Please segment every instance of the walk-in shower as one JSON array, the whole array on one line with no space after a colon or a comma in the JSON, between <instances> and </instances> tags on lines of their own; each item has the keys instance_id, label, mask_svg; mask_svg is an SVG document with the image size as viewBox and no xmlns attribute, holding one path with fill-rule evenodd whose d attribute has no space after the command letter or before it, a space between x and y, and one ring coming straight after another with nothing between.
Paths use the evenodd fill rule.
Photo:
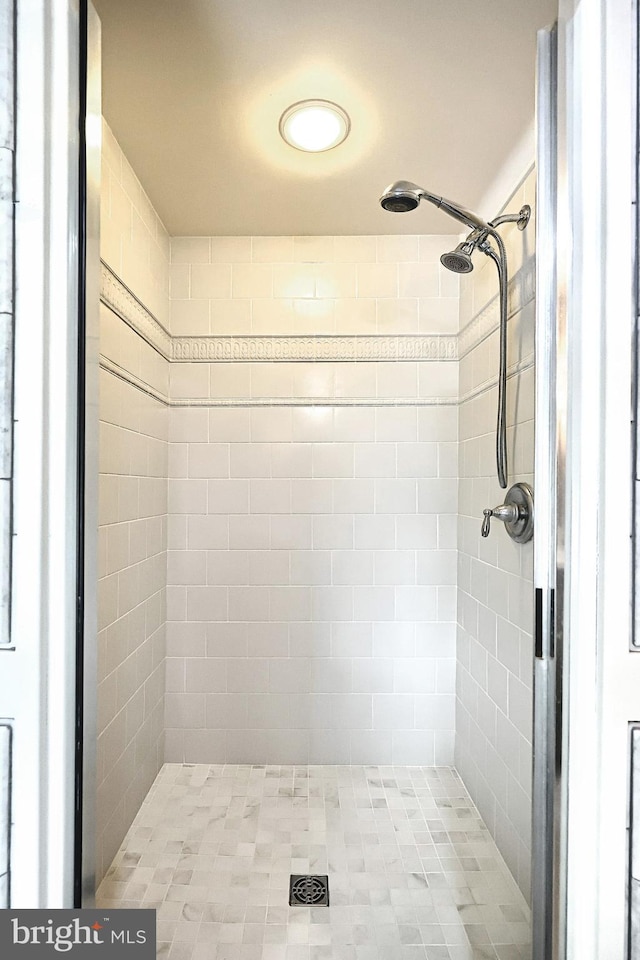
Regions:
<instances>
[{"instance_id":1,"label":"walk-in shower","mask_svg":"<svg viewBox=\"0 0 640 960\"><path fill-rule=\"evenodd\" d=\"M473 270L472 255L476 248L493 260L498 271L500 310L500 332L497 423L496 428L496 459L498 480L501 488L506 488L508 484L508 465L506 433L507 320L508 313L507 294L508 274L506 248L496 228L501 224L515 222L520 230L525 230L531 214L530 206L525 204L516 214L502 215L487 223L474 213L457 203L432 193L424 188L408 181L400 180L390 185L380 199L381 206L387 211L401 213L413 211L424 198L455 219L471 228L471 233L452 251L441 255L440 260L444 267L456 273L466 274ZM495 247L490 243L489 238L494 241Z\"/></svg>"},{"instance_id":2,"label":"walk-in shower","mask_svg":"<svg viewBox=\"0 0 640 960\"><path fill-rule=\"evenodd\" d=\"M531 960L532 545L521 510L505 488L496 493L494 438L500 308L492 258L509 286L508 482L533 485L535 261L531 234L486 218L535 204L536 173L530 164L509 178L497 139L489 137L454 197L468 198L471 210L411 183L395 184L381 206L376 201L389 178L423 156L430 182L446 190L459 148L431 124L402 125L427 143L404 144L402 167L395 137L359 154L363 114L342 148L313 156L289 149L277 133L282 105L274 94L263 111L264 127L274 106L270 134L231 152L253 164L263 202L232 189L211 197L209 171L222 165L233 122L206 152L197 102L228 108L214 95L231 62L248 64L236 87L250 101L257 52L244 45L241 10L219 18L214 0L205 23L167 5L149 37L149 1L97 0L103 20L105 102L102 129L100 316L98 635L95 839L96 901L102 909L156 909L158 957L173 960ZM177 156L169 141L179 128L181 175L157 156ZM154 107L172 68L177 70L156 122ZM341 7L358 37L363 27L347 4ZM481 538L483 509L490 507L491 535ZM453 138L472 131L452 125L447 112L444 127ZM271 37L275 72L287 59ZM479 193L495 195L497 203L473 209ZM415 209L428 200L414 220L385 215ZM423 37L415 46L417 63L426 62ZM186 68L197 89L180 86ZM264 26L278 4L264 4ZM307 94L286 91L286 104ZM318 189L309 203L310 175Z\"/></svg>"}]
</instances>

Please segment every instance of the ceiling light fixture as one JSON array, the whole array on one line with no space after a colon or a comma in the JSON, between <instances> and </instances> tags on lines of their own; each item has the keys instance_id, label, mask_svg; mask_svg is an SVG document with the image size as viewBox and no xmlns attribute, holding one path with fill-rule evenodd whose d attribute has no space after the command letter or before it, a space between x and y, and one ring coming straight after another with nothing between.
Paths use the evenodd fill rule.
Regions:
<instances>
[{"instance_id":1,"label":"ceiling light fixture","mask_svg":"<svg viewBox=\"0 0 640 960\"><path fill-rule=\"evenodd\" d=\"M292 105L281 115L279 123L279 131L284 140L296 149L308 152L322 152L334 148L345 140L350 130L350 119L346 112L335 103L323 100L303 100Z\"/></svg>"}]
</instances>

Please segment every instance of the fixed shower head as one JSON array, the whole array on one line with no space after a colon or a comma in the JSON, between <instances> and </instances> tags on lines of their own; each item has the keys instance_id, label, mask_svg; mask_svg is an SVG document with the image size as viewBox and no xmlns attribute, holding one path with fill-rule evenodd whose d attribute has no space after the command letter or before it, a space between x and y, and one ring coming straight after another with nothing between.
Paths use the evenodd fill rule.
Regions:
<instances>
[{"instance_id":1,"label":"fixed shower head","mask_svg":"<svg viewBox=\"0 0 640 960\"><path fill-rule=\"evenodd\" d=\"M411 182L400 180L390 185L379 200L383 208L391 212L402 213L414 210L422 199L427 200L457 220L474 229L490 230L489 226L477 216L460 205L443 197L435 195L423 188Z\"/></svg>"},{"instance_id":2,"label":"fixed shower head","mask_svg":"<svg viewBox=\"0 0 640 960\"><path fill-rule=\"evenodd\" d=\"M486 243L487 231L476 228L462 241L461 241L453 251L442 254L440 260L444 267L453 272L460 274L465 274L471 272L474 266L471 257L476 248L480 249L484 252L490 254L490 249Z\"/></svg>"},{"instance_id":3,"label":"fixed shower head","mask_svg":"<svg viewBox=\"0 0 640 960\"><path fill-rule=\"evenodd\" d=\"M467 250L463 249L466 245L461 243L454 251L445 253L440 256L440 261L446 269L459 274L465 274L473 271L473 263L470 254Z\"/></svg>"}]
</instances>

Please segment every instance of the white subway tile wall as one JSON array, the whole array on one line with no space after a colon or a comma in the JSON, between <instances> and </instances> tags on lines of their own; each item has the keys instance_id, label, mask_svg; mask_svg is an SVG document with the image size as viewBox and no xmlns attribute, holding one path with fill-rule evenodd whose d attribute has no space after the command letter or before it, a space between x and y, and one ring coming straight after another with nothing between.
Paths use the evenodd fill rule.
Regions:
<instances>
[{"instance_id":1,"label":"white subway tile wall","mask_svg":"<svg viewBox=\"0 0 640 960\"><path fill-rule=\"evenodd\" d=\"M458 394L458 364L456 360L443 360L388 362L355 361L346 359L337 361L253 362L171 362L171 398L182 402L212 400L256 401L261 404L270 401L302 400L331 402L336 399L396 401L406 403L412 400L456 403ZM298 412L298 419L314 419L316 432L322 430L322 415ZM387 415L391 424L404 419L404 412L391 409ZM389 427L392 439L397 439L393 427ZM416 416L415 404L412 416Z\"/></svg>"},{"instance_id":2,"label":"white subway tile wall","mask_svg":"<svg viewBox=\"0 0 640 960\"><path fill-rule=\"evenodd\" d=\"M100 382L100 473L98 689L98 782L97 813L98 873L104 873L163 762L166 557L167 467L166 407L103 369Z\"/></svg>"},{"instance_id":3,"label":"white subway tile wall","mask_svg":"<svg viewBox=\"0 0 640 960\"><path fill-rule=\"evenodd\" d=\"M500 522L493 522L488 539L479 537L483 509L503 502L504 496L495 476L495 428L497 389L485 386L498 374L498 335L496 331L460 358L460 403L457 680L455 764L525 896L530 897L533 648L533 542L523 545L512 542ZM510 276L514 278L511 301L516 310L509 319L509 363L521 370L508 380L508 428L509 482L525 481L533 485L534 371L533 342L535 309L530 286L523 282L524 274L534 269L535 217L522 234L514 227L502 228L507 244ZM494 265L488 261L461 284L461 339L464 343L465 330L496 296L497 280ZM535 211L535 176L532 172L507 206L510 211L528 202Z\"/></svg>"},{"instance_id":4,"label":"white subway tile wall","mask_svg":"<svg viewBox=\"0 0 640 960\"><path fill-rule=\"evenodd\" d=\"M100 438L98 704L96 875L103 876L164 760L164 733L168 426L167 406L103 367L100 372ZM168 323L168 237L106 124L103 128L103 158L101 256L157 318ZM169 363L106 306L101 306L100 352L103 359L126 377L128 372L162 395L168 395Z\"/></svg>"},{"instance_id":5,"label":"white subway tile wall","mask_svg":"<svg viewBox=\"0 0 640 960\"><path fill-rule=\"evenodd\" d=\"M169 490L167 759L191 762L360 762L449 763L453 748L455 627L458 365L455 361L172 363L171 400L232 399L253 405L196 410L181 406L170 411L171 456ZM458 289L439 264L439 256L456 238L410 237L332 237L174 238L171 243L172 333L177 335L457 334ZM316 402L302 407L268 404L306 399ZM379 406L378 401L403 400L406 406ZM335 406L346 399L355 406Z\"/></svg>"},{"instance_id":6,"label":"white subway tile wall","mask_svg":"<svg viewBox=\"0 0 640 960\"><path fill-rule=\"evenodd\" d=\"M458 242L457 236L374 237L253 237L171 238L171 332L176 336L226 335L427 334L456 334L458 330L458 279L439 265L439 254ZM386 364L386 371L392 372L396 365Z\"/></svg>"},{"instance_id":7,"label":"white subway tile wall","mask_svg":"<svg viewBox=\"0 0 640 960\"><path fill-rule=\"evenodd\" d=\"M457 429L457 406L434 408L241 408L212 408L195 427L191 409L171 408L171 435L181 453L172 459L169 486L167 718L167 760L209 762L366 763L450 763L453 750L457 483L449 476Z\"/></svg>"}]
</instances>

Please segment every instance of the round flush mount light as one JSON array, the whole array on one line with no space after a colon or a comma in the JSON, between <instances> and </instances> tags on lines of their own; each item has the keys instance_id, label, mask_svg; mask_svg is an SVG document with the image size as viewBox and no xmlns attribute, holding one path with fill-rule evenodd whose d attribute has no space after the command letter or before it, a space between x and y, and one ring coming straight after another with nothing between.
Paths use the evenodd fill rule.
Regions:
<instances>
[{"instance_id":1,"label":"round flush mount light","mask_svg":"<svg viewBox=\"0 0 640 960\"><path fill-rule=\"evenodd\" d=\"M287 143L297 149L308 152L322 152L332 149L344 141L350 131L350 120L346 112L335 103L323 100L304 100L291 105L282 115L279 122L280 134Z\"/></svg>"}]
</instances>

